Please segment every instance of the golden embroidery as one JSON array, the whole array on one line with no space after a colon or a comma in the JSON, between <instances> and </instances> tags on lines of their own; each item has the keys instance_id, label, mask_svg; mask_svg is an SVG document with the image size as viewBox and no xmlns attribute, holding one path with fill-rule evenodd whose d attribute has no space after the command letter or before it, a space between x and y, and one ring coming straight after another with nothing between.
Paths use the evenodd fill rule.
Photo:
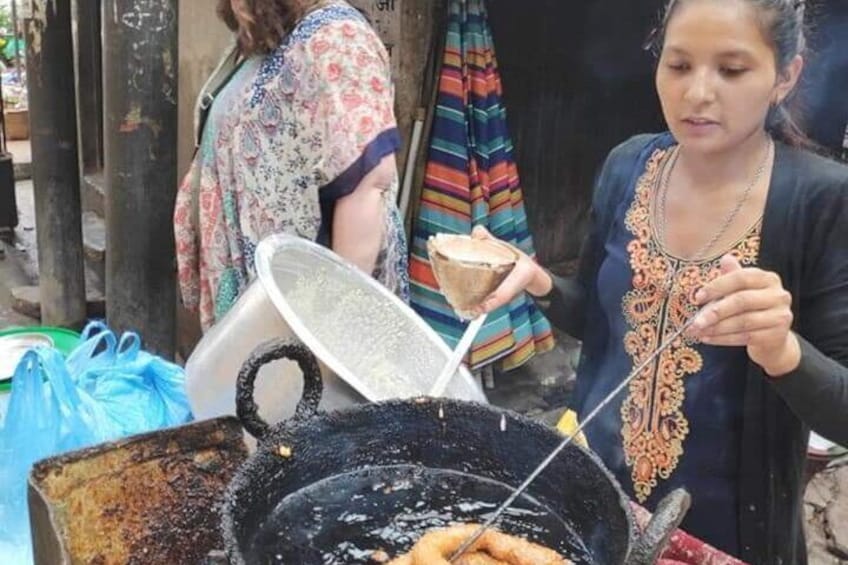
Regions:
<instances>
[{"instance_id":1,"label":"golden embroidery","mask_svg":"<svg viewBox=\"0 0 848 565\"><path fill-rule=\"evenodd\" d=\"M622 298L622 309L630 330L625 335L624 346L635 366L641 362L695 313L694 295L702 284L719 276L719 258L698 262L684 261L670 256L663 251L653 237L651 229L651 200L659 171L666 151L658 150L650 158L636 188L635 198L625 217L625 226L634 236L627 249L633 274L632 289ZM703 361L694 341L688 338L679 338L655 362L634 379L629 388L629 394L621 408L623 445L626 463L631 469L631 475L637 500L644 503L660 479L669 479L684 452L684 441L689 432L689 423L682 410L685 397L684 378L701 370ZM760 222L730 250L744 266L754 264L758 256L760 236Z\"/></svg>"}]
</instances>

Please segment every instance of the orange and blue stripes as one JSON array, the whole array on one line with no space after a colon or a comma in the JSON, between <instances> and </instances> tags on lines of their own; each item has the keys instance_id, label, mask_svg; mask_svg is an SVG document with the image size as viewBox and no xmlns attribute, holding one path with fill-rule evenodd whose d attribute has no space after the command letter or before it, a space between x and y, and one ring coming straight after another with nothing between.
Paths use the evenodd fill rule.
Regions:
<instances>
[{"instance_id":1,"label":"orange and blue stripes","mask_svg":"<svg viewBox=\"0 0 848 565\"><path fill-rule=\"evenodd\" d=\"M457 344L466 326L455 314L439 291L427 258L426 243L428 237L437 233L468 234L475 225L483 225L498 237L514 244L532 256L533 244L527 221L520 182L502 100L503 91L483 0L450 0L447 35L420 207L413 232L410 268L412 306L452 347ZM537 353L551 349L554 344L550 325L528 297L520 296L508 306L492 313L474 343L468 361L473 368L501 360L505 368L517 367Z\"/></svg>"}]
</instances>

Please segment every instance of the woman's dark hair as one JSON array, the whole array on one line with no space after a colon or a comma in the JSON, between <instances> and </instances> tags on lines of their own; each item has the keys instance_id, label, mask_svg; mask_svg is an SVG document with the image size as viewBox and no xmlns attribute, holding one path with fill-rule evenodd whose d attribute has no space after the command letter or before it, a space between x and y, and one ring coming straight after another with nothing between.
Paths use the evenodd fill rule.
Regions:
<instances>
[{"instance_id":1,"label":"woman's dark hair","mask_svg":"<svg viewBox=\"0 0 848 565\"><path fill-rule=\"evenodd\" d=\"M217 13L224 23L233 31L237 33L237 41L242 54L246 56L269 53L279 46L283 38L297 23L308 9L318 2L317 0L218 0ZM238 4L239 18L233 8L234 1Z\"/></svg>"},{"instance_id":2,"label":"woman's dark hair","mask_svg":"<svg viewBox=\"0 0 848 565\"><path fill-rule=\"evenodd\" d=\"M806 51L805 16L806 7L805 0L738 0L750 5L755 9L765 36L772 45L778 72L784 72L793 59L798 55L804 55ZM797 98L794 91L784 101L770 109L766 122L766 128L772 136L790 145L815 148L815 144L807 137L798 125L795 115L797 111ZM659 25L652 33L646 46L658 57L662 50L668 23L678 7L687 0L668 0Z\"/></svg>"}]
</instances>

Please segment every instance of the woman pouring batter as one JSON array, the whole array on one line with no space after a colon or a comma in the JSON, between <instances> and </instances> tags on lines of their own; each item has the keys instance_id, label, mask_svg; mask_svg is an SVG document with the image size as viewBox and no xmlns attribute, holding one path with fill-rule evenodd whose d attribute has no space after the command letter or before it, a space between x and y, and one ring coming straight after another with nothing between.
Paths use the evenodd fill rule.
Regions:
<instances>
[{"instance_id":1,"label":"woman pouring batter","mask_svg":"<svg viewBox=\"0 0 848 565\"><path fill-rule=\"evenodd\" d=\"M575 405L582 414L594 408L627 374L692 316L698 316L693 328L633 381L626 393L587 427L587 439L632 497L651 508L667 492L682 485L694 498L683 529L750 563L807 563L801 523L802 480L809 429L848 445L848 168L810 153L787 108L804 66L803 3L798 0L671 0L655 38L658 55L656 86L670 133L634 137L612 151L602 169L594 193L589 231L576 277L560 280L524 256L508 279L480 307L491 312L523 290L536 297L553 323L584 341Z\"/></svg>"}]
</instances>

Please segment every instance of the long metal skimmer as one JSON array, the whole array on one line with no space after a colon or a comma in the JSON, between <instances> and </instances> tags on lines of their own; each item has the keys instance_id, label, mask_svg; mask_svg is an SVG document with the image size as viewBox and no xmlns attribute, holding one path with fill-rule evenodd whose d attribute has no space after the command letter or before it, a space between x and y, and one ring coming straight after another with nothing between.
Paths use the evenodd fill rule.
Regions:
<instances>
[{"instance_id":1,"label":"long metal skimmer","mask_svg":"<svg viewBox=\"0 0 848 565\"><path fill-rule=\"evenodd\" d=\"M476 541L485 533L530 485L549 465L563 449L569 445L574 439L598 413L620 393L627 385L692 326L698 316L694 315L675 332L670 336L648 357L640 364L604 399L591 411L572 434L565 438L510 496L453 554L450 559L451 564L455 561L473 546Z\"/></svg>"}]
</instances>

